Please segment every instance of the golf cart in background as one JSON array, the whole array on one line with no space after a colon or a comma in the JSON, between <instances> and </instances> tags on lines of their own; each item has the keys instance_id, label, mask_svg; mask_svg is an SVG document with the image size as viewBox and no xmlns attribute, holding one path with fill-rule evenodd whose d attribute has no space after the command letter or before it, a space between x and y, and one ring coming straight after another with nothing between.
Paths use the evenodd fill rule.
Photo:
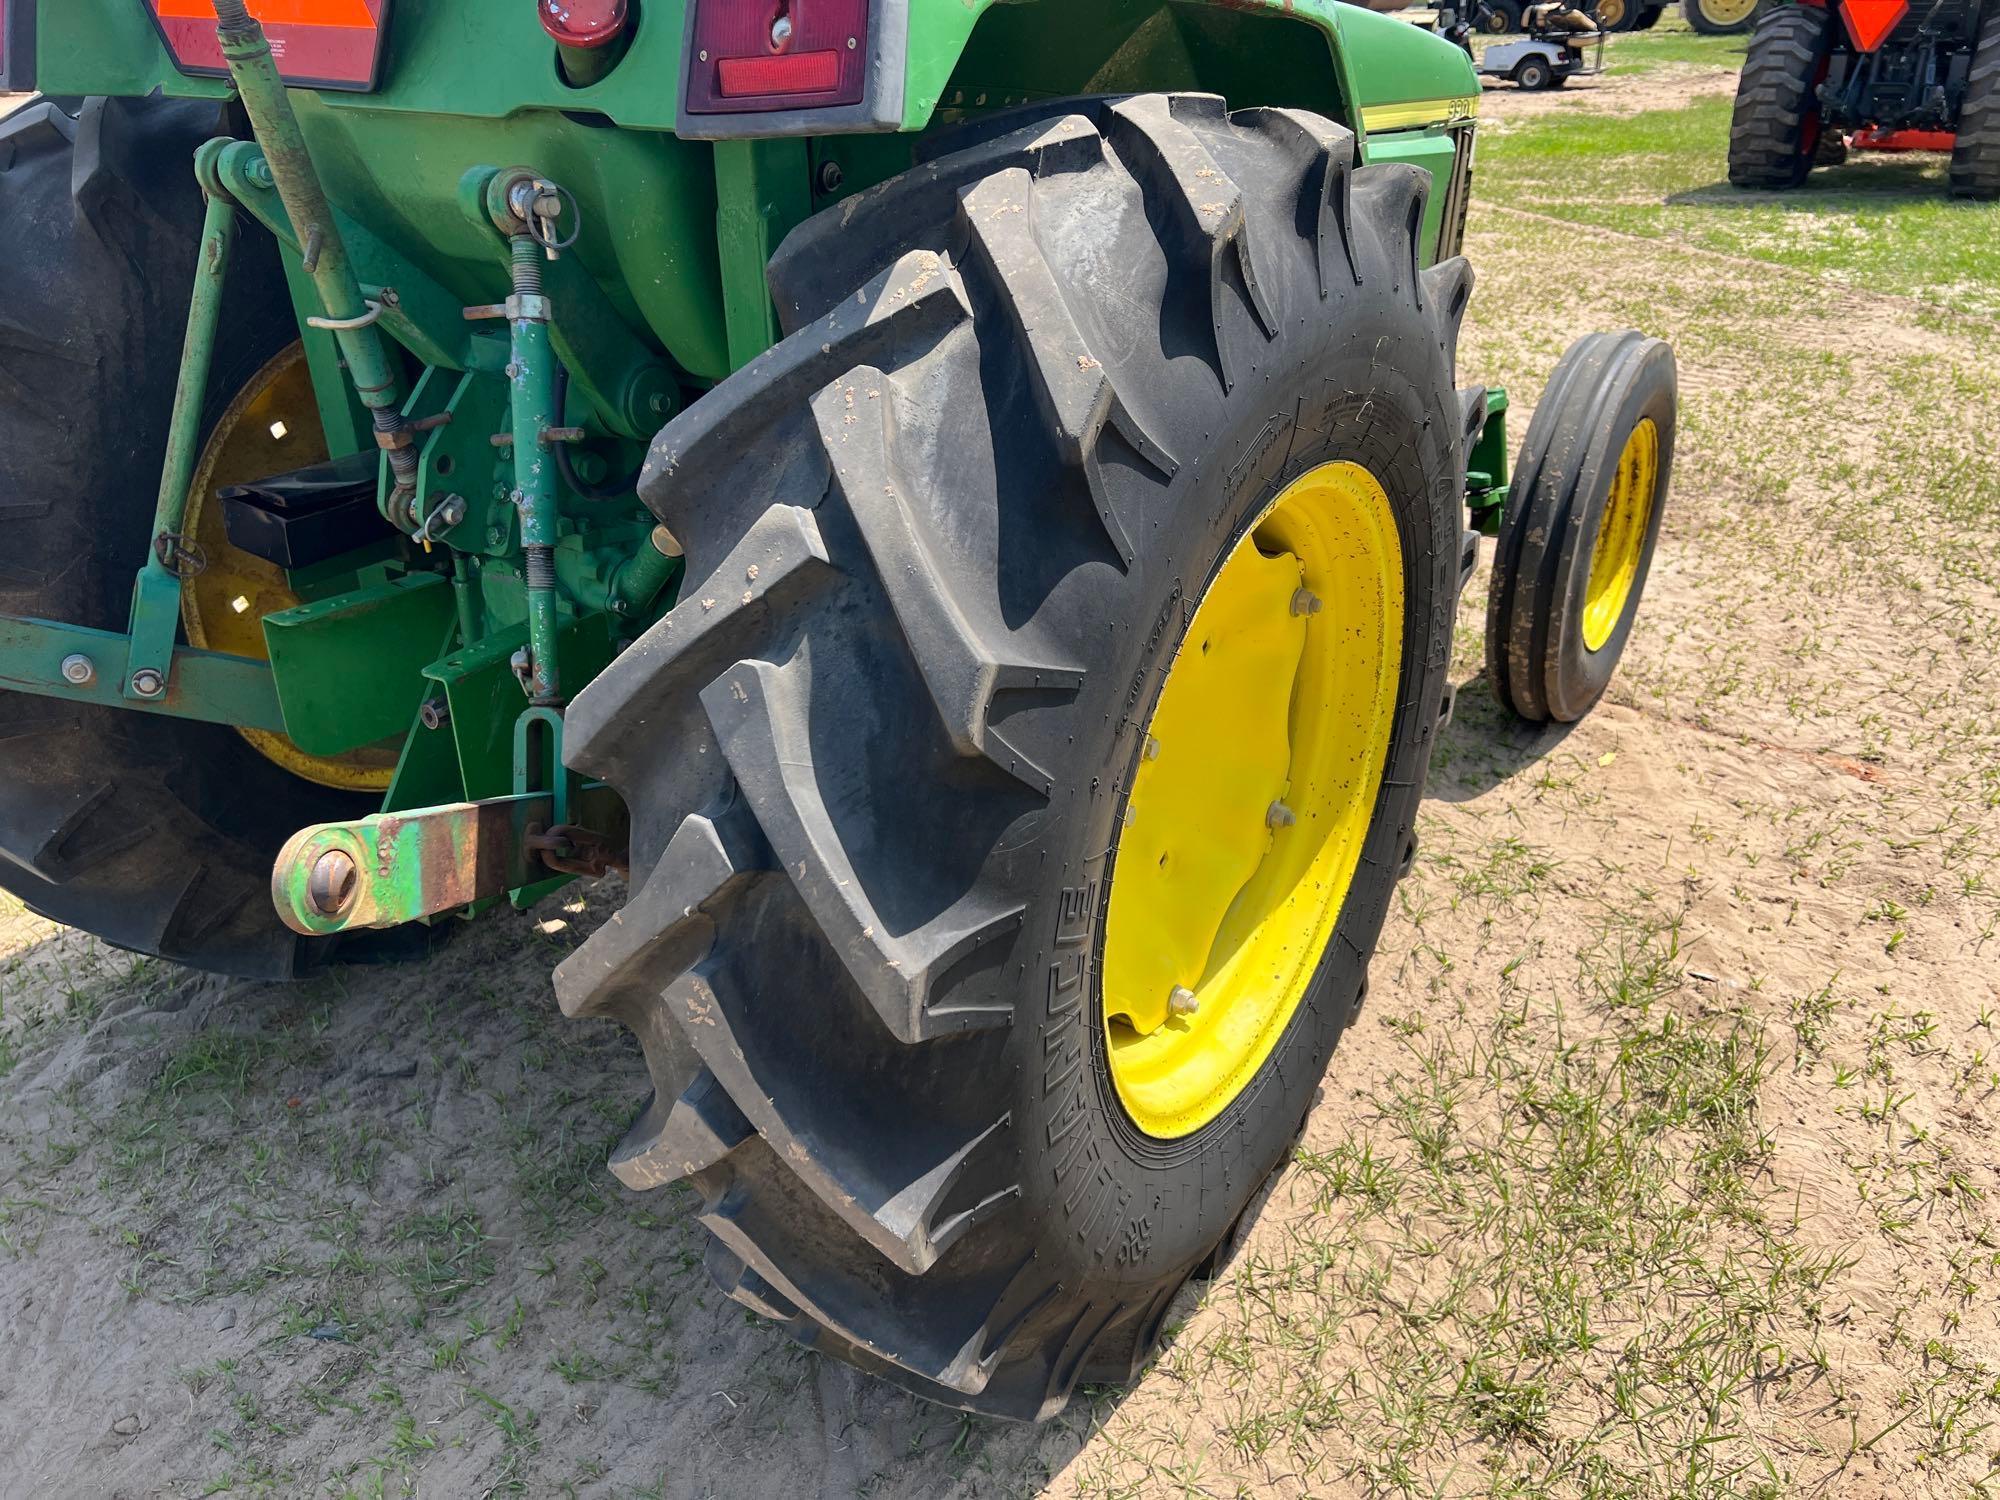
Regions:
<instances>
[{"instance_id":1,"label":"golf cart in background","mask_svg":"<svg viewBox=\"0 0 2000 1500\"><path fill-rule=\"evenodd\" d=\"M1527 7L1522 16L1527 35L1518 40L1489 44L1477 67L1482 76L1510 79L1523 90L1537 91L1564 86L1571 77L1602 74L1605 33L1588 1L1579 7L1560 0L1543 0Z\"/></svg>"}]
</instances>

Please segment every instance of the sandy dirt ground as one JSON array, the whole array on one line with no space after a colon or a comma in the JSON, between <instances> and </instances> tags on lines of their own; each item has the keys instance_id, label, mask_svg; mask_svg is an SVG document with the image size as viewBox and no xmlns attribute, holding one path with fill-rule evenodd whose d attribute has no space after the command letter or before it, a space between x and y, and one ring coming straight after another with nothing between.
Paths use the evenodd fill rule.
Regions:
<instances>
[{"instance_id":1,"label":"sandy dirt ground","mask_svg":"<svg viewBox=\"0 0 2000 1500\"><path fill-rule=\"evenodd\" d=\"M2000 1230L1992 1221L2000 915L2000 624L1989 435L2000 426L1995 328L1721 256L1650 247L1498 204L1476 209L1468 251L1481 272L1462 365L1517 392L1515 422L1575 332L1637 324L1677 342L1684 408L1673 500L1640 628L1608 702L1573 731L1528 732L1503 719L1481 680L1483 569L1458 622L1459 716L1438 750L1419 863L1385 935L1367 1011L1339 1052L1302 1146L1231 1264L1176 1305L1168 1347L1133 1392L1090 1392L1041 1430L961 1419L800 1350L710 1288L689 1194L626 1192L600 1166L645 1089L638 1052L619 1029L561 1020L547 973L619 900L609 888L468 928L445 957L417 970L344 970L295 989L231 983L132 959L0 906L0 1495L340 1494L769 1496L1984 1495L2000 1462ZM1602 81L1551 99L1489 94L1488 113L1660 105L1727 82L1692 68ZM1643 268L1590 286L1536 272L1582 245ZM1876 421L1847 416L1888 390L1898 398Z\"/></svg>"}]
</instances>

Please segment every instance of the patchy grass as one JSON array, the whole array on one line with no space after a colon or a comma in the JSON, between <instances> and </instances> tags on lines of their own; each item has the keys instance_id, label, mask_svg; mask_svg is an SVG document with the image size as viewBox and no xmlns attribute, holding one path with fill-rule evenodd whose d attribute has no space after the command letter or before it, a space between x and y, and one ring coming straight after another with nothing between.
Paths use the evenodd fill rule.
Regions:
<instances>
[{"instance_id":1,"label":"patchy grass","mask_svg":"<svg viewBox=\"0 0 2000 1500\"><path fill-rule=\"evenodd\" d=\"M1748 40L1747 36L1704 36L1687 27L1676 13L1664 17L1652 31L1617 34L1608 39L1606 55L1607 72L1613 76L1636 76L1676 65L1740 69Z\"/></svg>"},{"instance_id":2,"label":"patchy grass","mask_svg":"<svg viewBox=\"0 0 2000 1500\"><path fill-rule=\"evenodd\" d=\"M1705 96L1686 108L1650 110L1627 116L1582 111L1542 115L1499 131L1481 144L1480 167L1488 201L1662 242L1656 252L1634 244L1595 264L1602 273L1651 279L1662 274L1659 258L1687 245L1793 268L1837 284L1913 297L1937 309L1991 319L2000 316L2000 277L1994 274L1993 244L2000 231L2000 206L1955 201L1946 195L1943 156L1855 154L1846 166L1816 169L1804 187L1789 193L1744 193L1727 186L1725 174L1731 99Z\"/></svg>"}]
</instances>

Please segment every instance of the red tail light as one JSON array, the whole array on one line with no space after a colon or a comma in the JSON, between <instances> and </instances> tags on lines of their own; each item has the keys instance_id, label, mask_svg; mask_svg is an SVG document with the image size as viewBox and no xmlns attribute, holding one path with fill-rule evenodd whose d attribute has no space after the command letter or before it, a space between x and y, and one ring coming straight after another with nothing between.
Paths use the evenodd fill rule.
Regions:
<instances>
[{"instance_id":1,"label":"red tail light","mask_svg":"<svg viewBox=\"0 0 2000 1500\"><path fill-rule=\"evenodd\" d=\"M866 91L871 0L696 0L686 108L689 114L770 111L860 104Z\"/></svg>"},{"instance_id":2,"label":"red tail light","mask_svg":"<svg viewBox=\"0 0 2000 1500\"><path fill-rule=\"evenodd\" d=\"M613 45L624 32L630 19L628 0L540 0L540 17L545 30L559 45L588 50Z\"/></svg>"},{"instance_id":3,"label":"red tail light","mask_svg":"<svg viewBox=\"0 0 2000 1500\"><path fill-rule=\"evenodd\" d=\"M280 74L289 84L365 92L375 88L390 0L248 0L250 10L265 26ZM148 0L149 8L180 72L201 76L227 76L216 33L216 18L212 0Z\"/></svg>"}]
</instances>

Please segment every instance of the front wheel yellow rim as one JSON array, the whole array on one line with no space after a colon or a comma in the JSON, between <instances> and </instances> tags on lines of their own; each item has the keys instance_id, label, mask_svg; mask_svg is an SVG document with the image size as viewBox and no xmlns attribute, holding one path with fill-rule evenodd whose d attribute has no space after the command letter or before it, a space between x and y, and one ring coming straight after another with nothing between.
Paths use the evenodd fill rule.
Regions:
<instances>
[{"instance_id":1,"label":"front wheel yellow rim","mask_svg":"<svg viewBox=\"0 0 2000 1500\"><path fill-rule=\"evenodd\" d=\"M1626 612L1640 570L1656 500L1659 466L1659 434L1652 417L1639 421L1622 449L1593 547L1583 615L1583 640L1588 651L1597 652L1609 641Z\"/></svg>"},{"instance_id":2,"label":"front wheel yellow rim","mask_svg":"<svg viewBox=\"0 0 2000 1500\"><path fill-rule=\"evenodd\" d=\"M1317 467L1284 489L1230 553L1201 601L1160 692L1114 852L1103 967L1103 1012L1110 1075L1129 1118L1148 1136L1175 1140L1208 1125L1257 1078L1303 1001L1339 920L1374 815L1395 717L1403 653L1405 583L1399 534L1387 494L1369 470L1344 461Z\"/></svg>"}]
</instances>

